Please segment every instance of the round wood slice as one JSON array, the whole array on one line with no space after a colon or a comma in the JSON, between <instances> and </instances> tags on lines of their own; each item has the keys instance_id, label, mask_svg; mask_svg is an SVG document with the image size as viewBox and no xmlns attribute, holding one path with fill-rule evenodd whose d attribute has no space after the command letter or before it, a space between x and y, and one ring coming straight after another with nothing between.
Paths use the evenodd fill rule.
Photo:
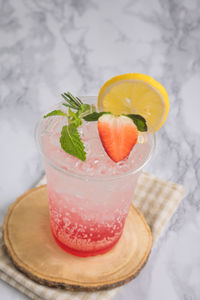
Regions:
<instances>
[{"instance_id":1,"label":"round wood slice","mask_svg":"<svg viewBox=\"0 0 200 300\"><path fill-rule=\"evenodd\" d=\"M91 291L112 288L126 283L136 276L144 265L149 255L152 244L152 238L150 230L144 218L138 210L132 205L126 221L123 233L117 244L106 254L89 257L79 257L69 254L60 248L55 241L52 235L50 227L46 185L33 189L27 192L17 199L14 204L10 207L4 222L4 241L5 247L15 266L29 277L41 284L73 290L84 290Z\"/></svg>"}]
</instances>

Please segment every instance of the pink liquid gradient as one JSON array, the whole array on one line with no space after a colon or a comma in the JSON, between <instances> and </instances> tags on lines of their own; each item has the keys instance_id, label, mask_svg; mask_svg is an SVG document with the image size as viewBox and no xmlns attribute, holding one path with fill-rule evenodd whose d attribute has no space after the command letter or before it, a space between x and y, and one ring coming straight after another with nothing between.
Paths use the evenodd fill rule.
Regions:
<instances>
[{"instance_id":1,"label":"pink liquid gradient","mask_svg":"<svg viewBox=\"0 0 200 300\"><path fill-rule=\"evenodd\" d=\"M65 200L60 198L54 194L49 193L49 206L50 210L52 231L55 238L58 244L65 250L73 254L80 256L87 256L91 255L102 254L106 252L112 248L117 242L121 235L125 220L127 214L118 212L114 213L112 219L107 219L103 216L95 216L95 213L89 211L85 212L77 207L72 208L67 206ZM70 201L75 201L75 199L71 199Z\"/></svg>"},{"instance_id":2,"label":"pink liquid gradient","mask_svg":"<svg viewBox=\"0 0 200 300\"><path fill-rule=\"evenodd\" d=\"M86 161L84 162L64 152L60 146L59 139L62 126L66 124L66 118L62 117L47 118L42 124L40 128L40 144L45 158L50 218L51 226L53 235L58 245L66 251L74 255L85 257L104 253L110 250L117 242L122 234L125 222L133 196L138 177L140 173L138 170L146 161L152 148L152 141L147 133L139 137L139 142L134 148L126 160L116 164L107 155L104 150L99 137L96 122L88 123L84 122L79 131L87 153Z\"/></svg>"}]
</instances>

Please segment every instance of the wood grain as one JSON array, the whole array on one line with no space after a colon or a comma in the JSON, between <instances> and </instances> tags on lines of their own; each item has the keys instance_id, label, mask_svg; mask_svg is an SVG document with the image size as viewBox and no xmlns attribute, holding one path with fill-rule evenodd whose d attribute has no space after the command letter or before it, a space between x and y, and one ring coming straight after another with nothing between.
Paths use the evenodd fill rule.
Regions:
<instances>
[{"instance_id":1,"label":"wood grain","mask_svg":"<svg viewBox=\"0 0 200 300\"><path fill-rule=\"evenodd\" d=\"M17 199L13 205L11 205L5 218L3 228L5 249L16 267L32 279L42 284L49 286L59 287L71 290L83 290L92 291L112 288L128 282L136 276L144 265L149 255L152 245L152 238L150 230L141 213L132 205L127 218L122 236L114 248L106 254L83 258L71 255L62 250L55 242L51 232L49 220L47 192L46 185L30 190Z\"/></svg>"}]
</instances>

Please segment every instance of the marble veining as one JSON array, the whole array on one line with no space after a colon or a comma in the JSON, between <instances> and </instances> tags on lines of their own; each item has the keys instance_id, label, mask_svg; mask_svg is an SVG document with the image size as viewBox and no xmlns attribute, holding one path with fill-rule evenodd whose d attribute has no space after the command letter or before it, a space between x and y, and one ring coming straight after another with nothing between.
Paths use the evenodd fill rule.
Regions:
<instances>
[{"instance_id":1,"label":"marble veining","mask_svg":"<svg viewBox=\"0 0 200 300\"><path fill-rule=\"evenodd\" d=\"M141 0L98 1L94 0L85 1L77 0L40 0L24 1L0 0L0 133L1 141L0 154L0 193L1 197L0 210L0 221L1 223L9 205L16 197L36 183L45 171L34 141L34 127L39 116L51 106L60 100L59 93L68 90L78 95L96 95L103 82L116 74L132 72L140 72L153 76L165 86L168 92L171 104L170 111L166 124L157 134L157 148L153 159L146 169L161 178L177 182L184 185L187 194L173 217L167 229L152 252L149 262L139 277L121 289L115 299L166 300L200 300L200 219L199 215L200 207L200 142L200 114L200 6L198 0L169 0L165 1L153 0L149 1ZM22 294L0 282L3 299L27 299Z\"/></svg>"}]
</instances>

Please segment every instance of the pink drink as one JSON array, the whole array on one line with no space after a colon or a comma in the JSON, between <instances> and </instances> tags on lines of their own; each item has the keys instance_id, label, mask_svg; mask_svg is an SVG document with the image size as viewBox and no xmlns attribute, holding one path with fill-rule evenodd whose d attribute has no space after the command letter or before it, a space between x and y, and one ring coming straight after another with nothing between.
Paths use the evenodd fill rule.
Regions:
<instances>
[{"instance_id":1,"label":"pink drink","mask_svg":"<svg viewBox=\"0 0 200 300\"><path fill-rule=\"evenodd\" d=\"M62 126L67 124L67 117L57 116L59 117L51 117L41 121L37 129L37 135L42 152L44 156L47 180L51 228L56 242L66 251L79 256L85 256L103 254L112 248L120 238L129 209L138 177L143 166L149 160L154 144L154 137L146 133L139 136L138 142L126 160L116 163L111 160L106 153L101 143L98 133L97 126L97 122L84 122L79 131L87 153L86 161L84 162L64 152L61 148L59 141Z\"/></svg>"}]
</instances>

